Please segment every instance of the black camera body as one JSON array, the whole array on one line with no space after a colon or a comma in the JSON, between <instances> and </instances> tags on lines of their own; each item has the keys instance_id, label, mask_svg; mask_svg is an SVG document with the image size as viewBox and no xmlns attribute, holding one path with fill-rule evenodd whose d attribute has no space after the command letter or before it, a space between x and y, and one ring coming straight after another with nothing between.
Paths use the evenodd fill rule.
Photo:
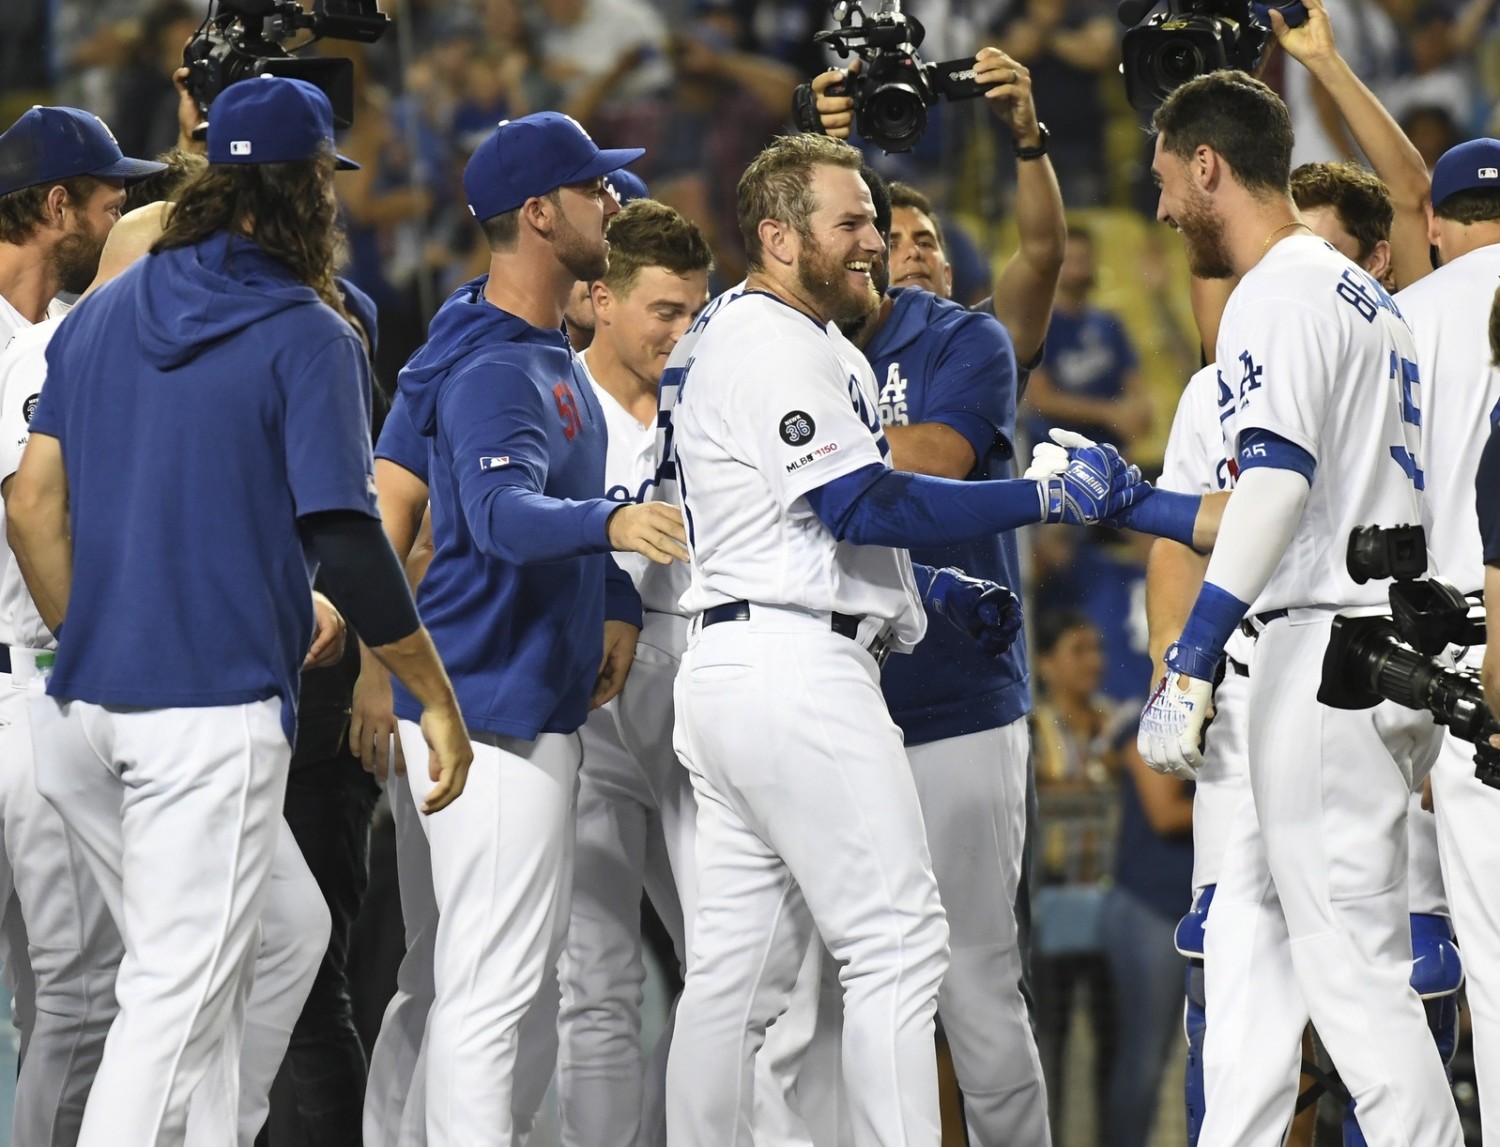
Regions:
<instances>
[{"instance_id":1,"label":"black camera body","mask_svg":"<svg viewBox=\"0 0 1500 1147\"><path fill-rule=\"evenodd\" d=\"M1500 724L1487 708L1481 683L1474 672L1453 667L1436 659L1448 646L1481 647L1486 639L1483 609L1446 582L1420 577L1425 570L1425 543L1414 551L1413 540L1422 541L1421 526L1385 530L1373 527L1352 531L1348 552L1348 572L1358 583L1391 576L1390 615L1335 617L1325 657L1318 701L1335 709L1366 709L1387 699L1408 708L1426 711L1456 736L1475 745L1476 777L1489 786L1500 788L1500 752L1488 744L1490 736L1500 732Z\"/></svg>"},{"instance_id":2,"label":"black camera body","mask_svg":"<svg viewBox=\"0 0 1500 1147\"><path fill-rule=\"evenodd\" d=\"M219 0L217 8L184 49L184 63L190 71L185 85L205 114L216 97L232 83L264 74L303 79L316 85L329 97L337 127L348 127L352 121L354 99L352 62L338 58L297 58L284 47L284 42L301 31L311 31L315 37L374 43L384 34L391 20L377 10L377 0L317 0L311 13L294 0Z\"/></svg>"},{"instance_id":3,"label":"black camera body","mask_svg":"<svg viewBox=\"0 0 1500 1147\"><path fill-rule=\"evenodd\" d=\"M926 128L927 110L942 99L959 100L977 97L988 88L974 80L975 63L972 57L937 63L922 63L917 51L926 33L920 22L901 13L899 0L883 0L881 11L867 15L859 0L846 0L833 6L840 28L815 34L815 42L828 44L842 55L856 54L865 64L834 91L850 97L854 103L855 130L860 136L889 153L910 151L920 140ZM813 122L800 124L807 130L820 130L813 111Z\"/></svg>"},{"instance_id":4,"label":"black camera body","mask_svg":"<svg viewBox=\"0 0 1500 1147\"><path fill-rule=\"evenodd\" d=\"M1174 89L1199 75L1227 68L1253 73L1272 34L1268 14L1269 7L1279 8L1290 27L1306 21L1306 10L1299 0L1268 0L1267 4L1246 0L1168 0L1168 10L1145 19L1157 0L1123 0L1118 9L1118 19L1130 29L1122 39L1122 69L1129 103L1140 111L1154 111Z\"/></svg>"}]
</instances>

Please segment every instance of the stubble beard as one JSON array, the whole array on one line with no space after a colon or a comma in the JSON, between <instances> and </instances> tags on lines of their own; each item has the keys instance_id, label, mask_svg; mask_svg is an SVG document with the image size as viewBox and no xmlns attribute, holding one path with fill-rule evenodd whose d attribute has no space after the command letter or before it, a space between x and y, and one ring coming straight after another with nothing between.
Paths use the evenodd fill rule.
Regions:
<instances>
[{"instance_id":1,"label":"stubble beard","mask_svg":"<svg viewBox=\"0 0 1500 1147\"><path fill-rule=\"evenodd\" d=\"M608 245L601 235L596 242L590 243L564 214L559 220L554 242L556 256L563 266L576 279L583 282L591 282L604 277L608 269Z\"/></svg>"},{"instance_id":2,"label":"stubble beard","mask_svg":"<svg viewBox=\"0 0 1500 1147\"><path fill-rule=\"evenodd\" d=\"M840 325L853 324L867 317L880 304L880 297L871 274L863 291L846 283L844 261L810 238L805 244L797 268L797 282L799 289L824 319Z\"/></svg>"},{"instance_id":3,"label":"stubble beard","mask_svg":"<svg viewBox=\"0 0 1500 1147\"><path fill-rule=\"evenodd\" d=\"M104 239L96 239L81 225L63 236L53 249L50 261L62 293L81 294L89 287L97 274L104 243Z\"/></svg>"},{"instance_id":4,"label":"stubble beard","mask_svg":"<svg viewBox=\"0 0 1500 1147\"><path fill-rule=\"evenodd\" d=\"M1190 273L1200 279L1220 280L1234 277L1234 272L1225 240L1224 220L1214 213L1206 196L1194 195L1192 203L1175 220L1183 236Z\"/></svg>"}]
</instances>

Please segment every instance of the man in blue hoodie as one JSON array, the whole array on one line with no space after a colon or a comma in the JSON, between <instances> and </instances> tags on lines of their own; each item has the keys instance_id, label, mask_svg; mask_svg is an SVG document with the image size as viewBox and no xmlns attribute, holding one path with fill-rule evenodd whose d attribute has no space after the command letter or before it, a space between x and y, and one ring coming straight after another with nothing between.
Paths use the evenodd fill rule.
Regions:
<instances>
[{"instance_id":1,"label":"man in blue hoodie","mask_svg":"<svg viewBox=\"0 0 1500 1147\"><path fill-rule=\"evenodd\" d=\"M369 379L362 350L331 279L335 243L331 106L310 83L266 77L233 85L216 102L208 140L209 168L184 188L154 253L84 300L47 348L48 377L8 502L9 539L43 621L59 641L46 693L31 706L39 788L78 840L127 942L115 989L119 1006L88 1101L78 1144L183 1144L188 1101L215 1061L233 1069L259 923L275 850L295 719L298 675L313 631L311 572L318 564L351 624L422 702L436 788L429 812L458 796L471 755L457 704L375 515L368 433Z\"/></svg>"},{"instance_id":2,"label":"man in blue hoodie","mask_svg":"<svg viewBox=\"0 0 1500 1147\"><path fill-rule=\"evenodd\" d=\"M624 505L603 497L606 436L603 414L560 329L575 281L600 278L608 266L604 222L619 209L603 177L642 154L641 150L600 151L574 120L546 111L501 124L471 157L464 174L465 195L492 251L490 272L455 291L432 322L429 340L401 372L398 387L414 427L432 439L429 480L434 556L419 589L420 607L453 678L477 759L465 800L426 823L439 919L435 943L435 997L425 1035L427 1130L431 1147L510 1144L518 1030L562 944L580 728L590 708L616 695L629 668L641 619L640 598L608 553L629 550L663 562L687 556L679 511L659 503ZM395 706L414 799L427 795L414 698L397 688Z\"/></svg>"}]
</instances>

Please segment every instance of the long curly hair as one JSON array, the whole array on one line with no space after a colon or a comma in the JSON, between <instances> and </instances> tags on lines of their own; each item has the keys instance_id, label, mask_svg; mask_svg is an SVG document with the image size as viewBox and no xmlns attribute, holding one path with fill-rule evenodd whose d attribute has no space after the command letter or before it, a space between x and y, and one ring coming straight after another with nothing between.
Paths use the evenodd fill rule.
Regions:
<instances>
[{"instance_id":1,"label":"long curly hair","mask_svg":"<svg viewBox=\"0 0 1500 1147\"><path fill-rule=\"evenodd\" d=\"M193 244L219 231L243 234L318 293L321 299L342 316L348 316L333 277L344 250L342 231L337 222L337 207L331 187L335 159L330 151L312 159L268 164L210 164L181 186L169 211L164 232L151 249L155 253Z\"/></svg>"}]
</instances>

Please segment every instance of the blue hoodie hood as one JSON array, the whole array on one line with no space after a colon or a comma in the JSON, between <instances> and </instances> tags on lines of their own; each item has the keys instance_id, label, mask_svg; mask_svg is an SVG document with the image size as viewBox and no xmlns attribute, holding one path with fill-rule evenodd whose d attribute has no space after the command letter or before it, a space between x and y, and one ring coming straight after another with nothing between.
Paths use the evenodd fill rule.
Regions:
<instances>
[{"instance_id":1,"label":"blue hoodie hood","mask_svg":"<svg viewBox=\"0 0 1500 1147\"><path fill-rule=\"evenodd\" d=\"M135 294L142 352L150 364L163 371L180 368L197 358L203 350L270 317L297 306L323 305L318 294L246 237L218 233L189 246L173 248L141 260L130 285Z\"/></svg>"},{"instance_id":2,"label":"blue hoodie hood","mask_svg":"<svg viewBox=\"0 0 1500 1147\"><path fill-rule=\"evenodd\" d=\"M540 343L544 345L567 346L563 331L542 330L486 301L484 295L487 273L459 287L443 304L429 327L428 340L411 358L397 376L397 390L404 396L411 421L420 434L431 436L436 434L438 393L444 378L476 352L493 353L499 360L507 357L506 344Z\"/></svg>"},{"instance_id":3,"label":"blue hoodie hood","mask_svg":"<svg viewBox=\"0 0 1500 1147\"><path fill-rule=\"evenodd\" d=\"M959 304L919 288L896 287L887 292L893 301L891 313L884 324L871 341L870 358L898 354L930 328L939 326L969 312Z\"/></svg>"}]
</instances>

